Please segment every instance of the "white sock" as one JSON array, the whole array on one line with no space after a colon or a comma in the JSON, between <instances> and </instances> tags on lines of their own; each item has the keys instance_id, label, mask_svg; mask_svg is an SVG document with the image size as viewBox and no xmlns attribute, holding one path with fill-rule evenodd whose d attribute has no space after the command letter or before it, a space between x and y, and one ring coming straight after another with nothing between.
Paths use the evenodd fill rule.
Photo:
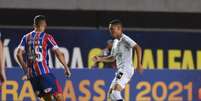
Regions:
<instances>
[{"instance_id":1,"label":"white sock","mask_svg":"<svg viewBox=\"0 0 201 101\"><path fill-rule=\"evenodd\" d=\"M121 92L116 90L113 90L110 96L111 96L111 100L117 101L118 100L122 100L123 99L121 95Z\"/></svg>"}]
</instances>

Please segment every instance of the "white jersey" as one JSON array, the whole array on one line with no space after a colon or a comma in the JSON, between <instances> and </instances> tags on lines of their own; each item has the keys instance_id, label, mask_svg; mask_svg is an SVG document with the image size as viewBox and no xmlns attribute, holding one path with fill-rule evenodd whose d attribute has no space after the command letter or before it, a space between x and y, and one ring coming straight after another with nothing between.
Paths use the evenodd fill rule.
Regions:
<instances>
[{"instance_id":1,"label":"white jersey","mask_svg":"<svg viewBox=\"0 0 201 101\"><path fill-rule=\"evenodd\" d=\"M112 49L111 54L111 55L115 57L118 71L122 71L123 72L128 74L126 75L130 75L133 74L134 70L132 58L133 54L133 48L136 44L136 42L126 35L124 34L122 34L122 38L121 36L120 40L116 39L114 40Z\"/></svg>"}]
</instances>

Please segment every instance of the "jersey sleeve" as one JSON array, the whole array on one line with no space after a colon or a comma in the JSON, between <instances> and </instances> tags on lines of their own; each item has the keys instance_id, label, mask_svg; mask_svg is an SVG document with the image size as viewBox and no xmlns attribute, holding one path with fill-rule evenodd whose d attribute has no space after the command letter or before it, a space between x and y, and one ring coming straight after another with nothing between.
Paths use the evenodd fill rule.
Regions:
<instances>
[{"instance_id":1,"label":"jersey sleeve","mask_svg":"<svg viewBox=\"0 0 201 101\"><path fill-rule=\"evenodd\" d=\"M49 48L53 49L54 50L59 48L54 38L50 35L48 35L48 44Z\"/></svg>"},{"instance_id":2,"label":"jersey sleeve","mask_svg":"<svg viewBox=\"0 0 201 101\"><path fill-rule=\"evenodd\" d=\"M125 37L124 39L125 41L128 45L128 46L132 48L133 47L137 44L136 42L129 37Z\"/></svg>"},{"instance_id":3,"label":"jersey sleeve","mask_svg":"<svg viewBox=\"0 0 201 101\"><path fill-rule=\"evenodd\" d=\"M22 38L20 43L18 47L19 47L19 49L25 50L26 40L26 36L25 34Z\"/></svg>"}]
</instances>

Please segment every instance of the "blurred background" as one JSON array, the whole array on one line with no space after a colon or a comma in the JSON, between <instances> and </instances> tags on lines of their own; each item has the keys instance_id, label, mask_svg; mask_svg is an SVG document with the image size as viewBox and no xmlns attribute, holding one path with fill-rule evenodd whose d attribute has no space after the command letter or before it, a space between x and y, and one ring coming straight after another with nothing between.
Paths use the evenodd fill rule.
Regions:
<instances>
[{"instance_id":1,"label":"blurred background","mask_svg":"<svg viewBox=\"0 0 201 101\"><path fill-rule=\"evenodd\" d=\"M142 75L136 72L131 82L127 85L123 94L126 101L201 101L201 44L201 0L0 0L0 32L2 36L4 65L6 69L5 71L7 79L6 87L2 88L1 101L11 101L22 100L27 101L36 99L31 88L30 84L21 80L23 73L16 61L16 49L23 35L33 30L32 27L34 16L41 14L46 16L48 24L47 32L51 34L55 39L64 53L68 64L72 69L73 74L71 79L66 79L63 74L62 66L51 51L49 54L49 65L61 83L63 88L63 92L65 96L66 101L106 101L106 96L110 83L113 79L116 66L115 62L111 63L102 63L94 64L91 58L96 55L105 56L109 55L112 47L112 38L107 28L108 26L108 22L113 19L118 19L122 21L124 25L125 34L129 36L137 42L143 48L143 55L142 62L145 69ZM134 65L137 63L134 55L133 58Z\"/></svg>"}]
</instances>

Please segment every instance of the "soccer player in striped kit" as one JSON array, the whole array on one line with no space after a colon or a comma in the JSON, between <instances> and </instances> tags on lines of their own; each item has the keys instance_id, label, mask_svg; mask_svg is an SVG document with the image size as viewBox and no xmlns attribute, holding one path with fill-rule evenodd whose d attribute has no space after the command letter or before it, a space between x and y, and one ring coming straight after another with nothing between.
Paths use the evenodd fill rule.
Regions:
<instances>
[{"instance_id":1,"label":"soccer player in striped kit","mask_svg":"<svg viewBox=\"0 0 201 101\"><path fill-rule=\"evenodd\" d=\"M41 15L37 15L34 19L34 30L27 34L23 36L23 37L20 44L19 43L17 54L17 58L27 77L30 81L32 85L36 95L37 96L44 99L45 101L49 101L53 100L53 96L56 101L64 101L63 95L62 94L62 90L61 86L58 81L52 73L49 67L48 66L48 51L50 48L54 52L61 63L63 64L65 72L65 75L69 77L71 76L71 73L65 61L64 54L60 51L58 46L54 39L51 35L46 33L45 30L47 26L46 20L45 16ZM23 58L24 53L26 55L26 59Z\"/></svg>"}]
</instances>

